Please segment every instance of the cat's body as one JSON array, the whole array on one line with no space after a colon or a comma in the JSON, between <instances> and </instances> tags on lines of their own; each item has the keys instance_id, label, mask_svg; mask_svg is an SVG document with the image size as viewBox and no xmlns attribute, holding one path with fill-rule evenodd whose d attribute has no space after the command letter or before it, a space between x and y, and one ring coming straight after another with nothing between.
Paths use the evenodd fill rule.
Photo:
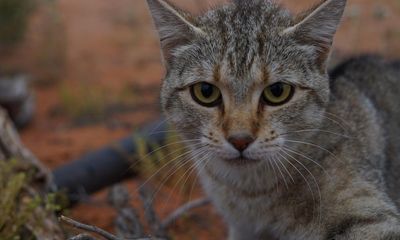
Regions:
<instances>
[{"instance_id":1,"label":"cat's body","mask_svg":"<svg viewBox=\"0 0 400 240\"><path fill-rule=\"evenodd\" d=\"M337 133L345 131L349 138L325 132L313 138L312 145L302 147L301 154L308 157L294 156L298 159L303 160L302 164L293 163L304 175L296 174L296 169L289 169L294 179L294 183L287 176L287 187L281 178L280 186L267 189L255 189L262 180L258 177L248 184L244 184L241 190L231 186L225 186L209 173L201 173L209 194L214 197L217 207L227 214L226 219L231 220L233 239L258 239L259 235L250 235L256 232L274 236L279 239L400 239L400 235L392 234L390 229L397 233L400 229L397 213L400 206L400 163L399 159L400 153L400 109L396 100L400 91L400 77L390 65L379 58L367 57L365 58L353 59L338 67L332 74L331 85L332 93L330 103L327 108L327 118L321 128ZM322 198L321 206L318 205L319 190ZM277 168L271 173L281 176ZM259 174L266 173L265 169L259 169ZM321 228L319 216L324 219ZM249 179L239 178L243 183ZM251 178L255 175L249 174L246 178ZM285 169L281 166L281 171L285 174ZM304 176L311 185L306 184ZM318 161L318 164L311 162L311 160ZM263 181L270 181L267 176ZM310 194L310 186L314 194ZM387 224L386 220L394 225ZM314 181L318 182L317 188ZM308 170L304 170L303 164Z\"/></svg>"},{"instance_id":2,"label":"cat's body","mask_svg":"<svg viewBox=\"0 0 400 240\"><path fill-rule=\"evenodd\" d=\"M400 90L400 66L397 61L391 63L375 56L368 56L350 60L337 67L331 74L331 81L333 89L344 81L349 82L364 95L366 99L372 103L373 111L376 111L378 116L378 122L374 125L379 127L384 138L380 147L383 152L379 161L381 165L377 170L382 171L383 177L387 188L387 192L396 205L400 210L400 100L399 96ZM344 119L351 120L352 115L343 115Z\"/></svg>"},{"instance_id":3,"label":"cat's body","mask_svg":"<svg viewBox=\"0 0 400 240\"><path fill-rule=\"evenodd\" d=\"M330 82L326 70L327 60L332 40L345 6L345 0L328 0L296 18L267 0L238 1L210 11L199 17L194 17L161 0L147 0L160 35L167 72L162 91L162 105L170 121L176 125L190 148L205 190L228 223L232 240L267 239L271 236L279 239L308 240L327 239L373 240L400 239L400 220L398 208L400 204L400 158L400 106L396 94L400 92L399 70L379 59L370 58L350 61L333 71Z\"/></svg>"}]
</instances>

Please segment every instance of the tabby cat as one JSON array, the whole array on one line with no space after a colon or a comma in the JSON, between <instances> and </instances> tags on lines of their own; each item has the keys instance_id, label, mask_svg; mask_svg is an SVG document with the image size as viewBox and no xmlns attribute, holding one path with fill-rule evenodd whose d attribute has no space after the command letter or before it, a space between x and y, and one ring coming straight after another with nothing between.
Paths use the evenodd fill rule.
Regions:
<instances>
[{"instance_id":1,"label":"tabby cat","mask_svg":"<svg viewBox=\"0 0 400 240\"><path fill-rule=\"evenodd\" d=\"M400 240L400 158L400 72L395 63L386 62L380 58L366 57L349 60L328 74L327 65L332 42L346 5L346 0L325 0L305 12L295 16L272 1L264 0L236 0L195 16L178 8L166 0L147 0L154 22L159 33L166 72L161 94L162 106L170 122L175 125L190 149L204 189L229 226L229 240L278 239L299 240L330 239L340 240Z\"/></svg>"}]
</instances>

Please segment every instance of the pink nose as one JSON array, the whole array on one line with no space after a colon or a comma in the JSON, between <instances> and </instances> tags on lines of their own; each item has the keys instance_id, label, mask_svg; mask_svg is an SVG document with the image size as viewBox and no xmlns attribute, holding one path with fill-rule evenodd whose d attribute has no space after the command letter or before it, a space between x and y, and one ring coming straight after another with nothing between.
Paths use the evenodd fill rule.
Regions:
<instances>
[{"instance_id":1,"label":"pink nose","mask_svg":"<svg viewBox=\"0 0 400 240\"><path fill-rule=\"evenodd\" d=\"M234 135L228 138L228 140L238 151L243 152L253 141L254 143L254 139L251 135L245 134L237 134L239 135Z\"/></svg>"}]
</instances>

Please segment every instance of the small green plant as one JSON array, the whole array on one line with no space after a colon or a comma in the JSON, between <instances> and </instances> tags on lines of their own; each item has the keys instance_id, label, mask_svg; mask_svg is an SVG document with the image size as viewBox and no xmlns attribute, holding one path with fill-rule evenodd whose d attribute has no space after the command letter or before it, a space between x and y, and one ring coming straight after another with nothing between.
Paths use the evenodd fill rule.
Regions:
<instances>
[{"instance_id":1,"label":"small green plant","mask_svg":"<svg viewBox=\"0 0 400 240\"><path fill-rule=\"evenodd\" d=\"M32 235L30 239L26 228L27 224L33 226L40 228L39 225L44 223L44 219L39 218L43 215L38 215L37 208L43 206L48 213L61 210L61 207L56 202L57 194L50 194L44 197L38 195L32 196L25 190L27 190L32 179L33 173L31 172L21 172L21 169L25 169L18 160L4 161L0 159L0 239L5 240L34 239Z\"/></svg>"},{"instance_id":2,"label":"small green plant","mask_svg":"<svg viewBox=\"0 0 400 240\"><path fill-rule=\"evenodd\" d=\"M25 224L35 209L40 204L38 198L30 199L23 196L23 189L29 181L29 174L23 173L17 173L16 169L18 168L17 161L14 160L9 162L4 161L0 161L0 190L1 194L0 203L0 233L1 239L10 240L19 239L19 234Z\"/></svg>"},{"instance_id":3,"label":"small green plant","mask_svg":"<svg viewBox=\"0 0 400 240\"><path fill-rule=\"evenodd\" d=\"M29 18L35 6L35 0L0 0L0 42L1 46L5 47L9 46L13 46L19 43L23 38L27 28Z\"/></svg>"}]
</instances>

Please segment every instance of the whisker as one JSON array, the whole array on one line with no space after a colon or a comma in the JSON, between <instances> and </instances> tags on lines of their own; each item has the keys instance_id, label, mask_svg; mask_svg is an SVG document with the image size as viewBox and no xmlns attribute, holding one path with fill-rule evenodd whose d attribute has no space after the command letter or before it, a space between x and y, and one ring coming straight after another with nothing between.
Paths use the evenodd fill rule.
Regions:
<instances>
[{"instance_id":1,"label":"whisker","mask_svg":"<svg viewBox=\"0 0 400 240\"><path fill-rule=\"evenodd\" d=\"M288 172L287 166L286 168L285 164L280 161L282 159L277 158L279 164L280 163L281 164L286 172L289 176L293 184L294 182L295 184L295 181L293 177L290 172L289 170Z\"/></svg>"},{"instance_id":2,"label":"whisker","mask_svg":"<svg viewBox=\"0 0 400 240\"><path fill-rule=\"evenodd\" d=\"M199 142L196 144L201 144L201 140L197 139L194 139L190 140L183 140L170 143L167 144L159 147L143 156L139 156L141 160L142 159L145 159L149 157L157 152L162 150L166 148L171 146L185 143L189 143L194 142L194 143ZM131 170L135 168L142 161L137 161L136 163L132 164L129 168L129 170ZM186 146L184 146L179 150L182 150L186 148Z\"/></svg>"},{"instance_id":3,"label":"whisker","mask_svg":"<svg viewBox=\"0 0 400 240\"><path fill-rule=\"evenodd\" d=\"M275 180L277 184L279 183L279 179L277 173L273 164L272 165L273 162L272 161L267 161L271 163L272 164L270 164L274 174Z\"/></svg>"},{"instance_id":4,"label":"whisker","mask_svg":"<svg viewBox=\"0 0 400 240\"><path fill-rule=\"evenodd\" d=\"M180 144L187 143L198 142L202 141L199 139L193 139L189 140L183 140L177 141L161 146L158 148L152 151L144 156L142 157L144 158L148 157L154 153L163 149L170 146Z\"/></svg>"},{"instance_id":5,"label":"whisker","mask_svg":"<svg viewBox=\"0 0 400 240\"><path fill-rule=\"evenodd\" d=\"M208 163L212 160L212 156L215 154L210 154L210 155L206 161L201 165L203 166L199 165L199 169L200 168L204 169ZM191 194L192 196L193 189L196 185L197 182L199 178L199 175L196 175L196 177L192 187L190 195L189 194L189 199L191 199Z\"/></svg>"},{"instance_id":6,"label":"whisker","mask_svg":"<svg viewBox=\"0 0 400 240\"><path fill-rule=\"evenodd\" d=\"M164 130L151 133L150 136L153 135L160 133L172 133L177 134L172 136L178 136L182 133L198 134L198 132L194 131L190 131L184 130L186 131L179 130L179 131L177 130L172 129L168 130Z\"/></svg>"},{"instance_id":7,"label":"whisker","mask_svg":"<svg viewBox=\"0 0 400 240\"><path fill-rule=\"evenodd\" d=\"M147 179L139 188L143 187L146 184L161 171L166 167L172 163L174 163L178 159L184 156L191 154L192 151L191 150L187 150L187 151L171 160L170 160L165 164L161 167L154 173L149 177Z\"/></svg>"},{"instance_id":8,"label":"whisker","mask_svg":"<svg viewBox=\"0 0 400 240\"><path fill-rule=\"evenodd\" d=\"M278 164L277 165L276 159L274 156L272 159L279 172L281 175L287 190L289 190L289 188L286 180Z\"/></svg>"},{"instance_id":9,"label":"whisker","mask_svg":"<svg viewBox=\"0 0 400 240\"><path fill-rule=\"evenodd\" d=\"M319 132L326 133L342 137L347 138L355 138L350 136L334 132L326 130L318 129L301 129L303 130L292 131L280 134L277 136L283 136L288 135L294 133L311 132Z\"/></svg>"},{"instance_id":10,"label":"whisker","mask_svg":"<svg viewBox=\"0 0 400 240\"><path fill-rule=\"evenodd\" d=\"M202 162L203 161L208 158L209 155L210 154L206 152L206 154L200 158L197 158L195 164L193 164L193 166L184 172L184 173L181 177L177 182L173 188L174 189L178 183L183 179L181 178L185 178L186 175L190 176L190 175ZM184 184L182 185L184 185L186 181L189 178L186 178Z\"/></svg>"},{"instance_id":11,"label":"whisker","mask_svg":"<svg viewBox=\"0 0 400 240\"><path fill-rule=\"evenodd\" d=\"M170 178L171 177L178 171L183 167L187 165L187 164L193 162L191 161L194 156L193 157L187 158L183 161L181 162L180 166L177 166L171 174L169 170L167 177L164 178L157 189L154 193L152 198L154 199L155 197L164 185ZM200 149L199 148L200 152L196 153L196 155L200 155L206 153L207 149L204 149L204 147Z\"/></svg>"},{"instance_id":12,"label":"whisker","mask_svg":"<svg viewBox=\"0 0 400 240\"><path fill-rule=\"evenodd\" d=\"M184 160L180 162L180 164L175 167L177 168L169 169L167 173L168 175L162 179L161 183L159 183L157 188L155 192L153 193L152 197L153 201L158 193L169 179L177 172L183 167L187 165L192 162L191 159L192 158L185 158Z\"/></svg>"},{"instance_id":13,"label":"whisker","mask_svg":"<svg viewBox=\"0 0 400 240\"><path fill-rule=\"evenodd\" d=\"M169 121L172 117L167 117L159 123L150 131L149 135L153 135L154 134L153 132L160 128L162 125Z\"/></svg>"},{"instance_id":14,"label":"whisker","mask_svg":"<svg viewBox=\"0 0 400 240\"><path fill-rule=\"evenodd\" d=\"M300 156L310 161L315 164L324 171L324 172L329 178L333 178L330 175L322 165L316 161L300 152L297 151L292 149L291 148L286 146L282 146L282 149L290 152Z\"/></svg>"},{"instance_id":15,"label":"whisker","mask_svg":"<svg viewBox=\"0 0 400 240\"><path fill-rule=\"evenodd\" d=\"M191 159L196 157L194 156L190 158L185 160L185 163L182 164L178 167L170 174L164 179L157 189L153 196L154 198L168 180L183 167L192 162ZM174 190L177 185L182 179L186 174L186 172L192 168L193 167L189 167L189 169L185 171L185 173L179 179L175 184L171 191L175 191ZM195 154L197 155L201 155L205 153L207 153L207 149L204 149L204 148L199 152ZM168 198L168 202L170 200L171 194L170 194ZM203 155L202 159L204 157Z\"/></svg>"},{"instance_id":16,"label":"whisker","mask_svg":"<svg viewBox=\"0 0 400 240\"><path fill-rule=\"evenodd\" d=\"M284 156L279 152L277 153L292 166L301 176L305 181L308 186L309 189L312 196L313 202L317 201L315 199L315 198L311 185L308 181L306 177L304 175L290 160ZM298 162L297 160L294 161Z\"/></svg>"},{"instance_id":17,"label":"whisker","mask_svg":"<svg viewBox=\"0 0 400 240\"><path fill-rule=\"evenodd\" d=\"M186 185L186 182L188 182L189 178L198 167L200 167L200 166L203 162L204 161L209 159L207 158L209 158L211 154L210 153L206 153L208 154L206 155L201 159L197 159L197 161L195 165L194 165L192 169L187 175L186 179L185 179L180 191L180 193L182 192L182 188Z\"/></svg>"},{"instance_id":18,"label":"whisker","mask_svg":"<svg viewBox=\"0 0 400 240\"><path fill-rule=\"evenodd\" d=\"M340 121L344 124L351 129L351 127L347 122L346 120L336 114L334 114L330 112L325 111L325 114L327 114L335 118Z\"/></svg>"},{"instance_id":19,"label":"whisker","mask_svg":"<svg viewBox=\"0 0 400 240\"><path fill-rule=\"evenodd\" d=\"M191 197L199 177L198 173L197 175L196 173L194 181L192 184L192 185L189 196L189 200L190 202L192 198ZM208 157L209 158L205 160L202 164L202 167L200 164L198 167L199 169L200 167L204 169L205 167L212 159L213 154L211 152Z\"/></svg>"},{"instance_id":20,"label":"whisker","mask_svg":"<svg viewBox=\"0 0 400 240\"><path fill-rule=\"evenodd\" d=\"M342 124L345 124L345 122L342 123L336 120L331 118L332 117L329 117L324 114L319 114L321 115L317 115L323 117L335 124L340 127L343 131L348 132L350 131L348 130L352 129L346 124L347 126L346 127Z\"/></svg>"},{"instance_id":21,"label":"whisker","mask_svg":"<svg viewBox=\"0 0 400 240\"><path fill-rule=\"evenodd\" d=\"M322 207L321 205L322 201L322 197L319 185L317 180L313 173L302 163L284 150L282 148L282 152L291 158L295 161L301 166L309 173L313 180L316 186L318 192L319 198L319 209L318 214L319 224L321 221L321 213ZM315 199L314 200L315 202Z\"/></svg>"},{"instance_id":22,"label":"whisker","mask_svg":"<svg viewBox=\"0 0 400 240\"><path fill-rule=\"evenodd\" d=\"M315 147L320 149L328 153L333 157L334 157L335 160L340 161L334 153L325 148L313 143L302 141L286 139L284 140L287 142L302 144Z\"/></svg>"},{"instance_id":23,"label":"whisker","mask_svg":"<svg viewBox=\"0 0 400 240\"><path fill-rule=\"evenodd\" d=\"M167 203L169 202L172 195L172 193L180 182L185 178L185 180L179 192L179 195L183 194L182 193L182 189L186 183L186 182L197 166L199 166L202 162L203 161L208 158L209 154L208 152L207 154L202 157L201 158L196 160L195 164L194 164L186 170L183 174L174 185L166 201L165 200L164 208L165 208ZM184 177L187 176L186 178Z\"/></svg>"}]
</instances>

